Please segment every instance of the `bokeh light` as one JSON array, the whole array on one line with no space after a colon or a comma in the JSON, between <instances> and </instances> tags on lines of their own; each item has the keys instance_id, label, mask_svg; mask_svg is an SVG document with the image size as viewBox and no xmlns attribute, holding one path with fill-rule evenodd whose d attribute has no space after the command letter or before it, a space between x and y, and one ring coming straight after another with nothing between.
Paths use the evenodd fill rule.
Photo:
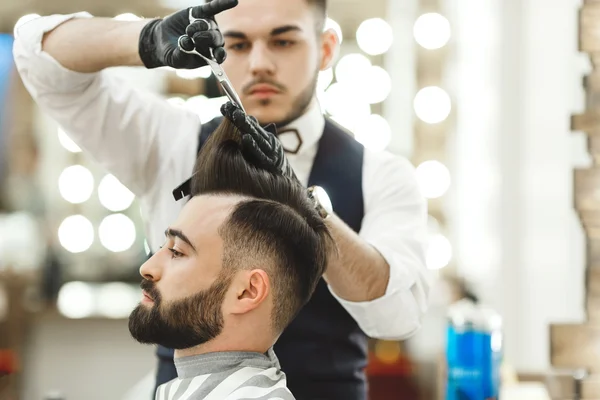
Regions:
<instances>
[{"instance_id":1,"label":"bokeh light","mask_svg":"<svg viewBox=\"0 0 600 400\"><path fill-rule=\"evenodd\" d=\"M73 215L64 219L60 225L58 231L59 242L66 250L72 253L80 253L87 250L92 244L94 240L94 229L92 224L88 219L81 215Z\"/></svg>"},{"instance_id":2,"label":"bokeh light","mask_svg":"<svg viewBox=\"0 0 600 400\"><path fill-rule=\"evenodd\" d=\"M427 13L420 16L416 21L413 28L413 34L415 39L418 44L427 49L431 50L440 48L447 44L451 36L451 31L450 24L447 18L437 13Z\"/></svg>"},{"instance_id":3,"label":"bokeh light","mask_svg":"<svg viewBox=\"0 0 600 400\"><path fill-rule=\"evenodd\" d=\"M368 77L371 67L371 63L369 59L360 53L350 53L343 56L337 63L335 67L335 74L337 82L351 85L355 85Z\"/></svg>"},{"instance_id":4,"label":"bokeh light","mask_svg":"<svg viewBox=\"0 0 600 400\"><path fill-rule=\"evenodd\" d=\"M431 199L440 197L446 193L451 183L451 176L447 167L439 161L433 160L422 162L416 169L416 174L418 183L423 196Z\"/></svg>"},{"instance_id":5,"label":"bokeh light","mask_svg":"<svg viewBox=\"0 0 600 400\"><path fill-rule=\"evenodd\" d=\"M380 115L376 114L372 114L360 122L359 122L355 130L355 139L361 143L367 148L374 151L382 151L388 146L391 140L391 129L387 120Z\"/></svg>"},{"instance_id":6,"label":"bokeh light","mask_svg":"<svg viewBox=\"0 0 600 400\"><path fill-rule=\"evenodd\" d=\"M380 66L372 66L367 73L367 79L363 80L364 84L361 87L360 91L368 103L373 104L383 102L389 95L391 91L391 78L388 72Z\"/></svg>"},{"instance_id":7,"label":"bokeh light","mask_svg":"<svg viewBox=\"0 0 600 400\"><path fill-rule=\"evenodd\" d=\"M86 168L80 165L73 165L64 169L60 176L58 181L59 191L62 197L67 201L74 204L83 203L89 199L94 189L94 179L92 173Z\"/></svg>"},{"instance_id":8,"label":"bokeh light","mask_svg":"<svg viewBox=\"0 0 600 400\"><path fill-rule=\"evenodd\" d=\"M324 92L329 86L332 82L333 78L333 71L332 67L327 69L319 72L317 84L317 92Z\"/></svg>"},{"instance_id":9,"label":"bokeh light","mask_svg":"<svg viewBox=\"0 0 600 400\"><path fill-rule=\"evenodd\" d=\"M94 291L91 285L83 282L73 281L65 284L60 288L57 299L57 305L59 312L68 318L84 318L93 315L95 306Z\"/></svg>"},{"instance_id":10,"label":"bokeh light","mask_svg":"<svg viewBox=\"0 0 600 400\"><path fill-rule=\"evenodd\" d=\"M427 123L432 124L438 123L444 121L450 113L451 109L451 99L447 92L436 86L431 86L420 89L415 97L413 104L415 112L418 118Z\"/></svg>"},{"instance_id":11,"label":"bokeh light","mask_svg":"<svg viewBox=\"0 0 600 400\"><path fill-rule=\"evenodd\" d=\"M77 153L81 152L81 148L60 128L59 127L57 131L59 143L68 151L73 153Z\"/></svg>"},{"instance_id":12,"label":"bokeh light","mask_svg":"<svg viewBox=\"0 0 600 400\"><path fill-rule=\"evenodd\" d=\"M127 318L131 312L139 302L140 299L139 290L135 290L132 286L122 282L113 282L109 283L103 284L97 288L96 305L97 314L109 318Z\"/></svg>"},{"instance_id":13,"label":"bokeh light","mask_svg":"<svg viewBox=\"0 0 600 400\"><path fill-rule=\"evenodd\" d=\"M110 174L107 174L101 181L98 187L98 196L101 204L109 210L115 212L122 211L130 207L135 197L135 195L120 182L117 178Z\"/></svg>"},{"instance_id":14,"label":"bokeh light","mask_svg":"<svg viewBox=\"0 0 600 400\"><path fill-rule=\"evenodd\" d=\"M380 18L373 18L363 21L359 26L356 33L356 40L361 50L370 55L378 55L387 52L393 43L393 32L391 26L384 20Z\"/></svg>"},{"instance_id":15,"label":"bokeh light","mask_svg":"<svg viewBox=\"0 0 600 400\"><path fill-rule=\"evenodd\" d=\"M119 252L127 250L132 246L136 238L136 230L135 225L130 218L123 214L112 214L103 219L98 229L98 233L101 244L110 251L115 252Z\"/></svg>"},{"instance_id":16,"label":"bokeh light","mask_svg":"<svg viewBox=\"0 0 600 400\"><path fill-rule=\"evenodd\" d=\"M347 121L352 120L354 124L362 120L370 115L371 111L369 103L363 98L358 97L352 85L343 84L339 82L334 82L326 91L324 97L324 106L327 112L333 116Z\"/></svg>"},{"instance_id":17,"label":"bokeh light","mask_svg":"<svg viewBox=\"0 0 600 400\"><path fill-rule=\"evenodd\" d=\"M428 268L434 270L446 267L449 263L452 257L452 247L448 239L444 236L440 234L435 234L429 237L428 247L426 255L426 264Z\"/></svg>"}]
</instances>

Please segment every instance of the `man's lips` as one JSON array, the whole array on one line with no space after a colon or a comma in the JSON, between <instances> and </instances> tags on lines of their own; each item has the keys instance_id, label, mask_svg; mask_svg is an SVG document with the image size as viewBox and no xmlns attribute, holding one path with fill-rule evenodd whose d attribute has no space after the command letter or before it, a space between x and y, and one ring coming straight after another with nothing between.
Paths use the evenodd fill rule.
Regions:
<instances>
[{"instance_id":1,"label":"man's lips","mask_svg":"<svg viewBox=\"0 0 600 400\"><path fill-rule=\"evenodd\" d=\"M151 298L146 291L142 291L143 296L142 297L142 302L153 302L152 296Z\"/></svg>"},{"instance_id":2,"label":"man's lips","mask_svg":"<svg viewBox=\"0 0 600 400\"><path fill-rule=\"evenodd\" d=\"M276 94L280 93L280 89L279 91L276 87L266 84L258 84L253 86L252 86L249 91L250 95L259 94L257 95L264 94Z\"/></svg>"}]
</instances>

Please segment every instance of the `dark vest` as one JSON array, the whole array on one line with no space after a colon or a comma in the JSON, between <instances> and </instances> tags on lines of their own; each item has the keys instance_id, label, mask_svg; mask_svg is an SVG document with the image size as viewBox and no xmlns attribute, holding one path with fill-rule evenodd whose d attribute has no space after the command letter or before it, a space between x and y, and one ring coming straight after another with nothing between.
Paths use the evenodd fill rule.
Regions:
<instances>
[{"instance_id":1,"label":"dark vest","mask_svg":"<svg viewBox=\"0 0 600 400\"><path fill-rule=\"evenodd\" d=\"M288 387L298 400L367 400L367 388L364 370L367 363L367 339L355 321L331 294L325 282L321 279L311 299L280 337L274 347L275 352L287 377ZM330 197L335 213L357 233L360 229L364 211L362 185L362 172L364 147L331 121L327 120L309 178L309 186L318 185L324 188ZM157 386L177 376L172 365L173 350L158 347L160 361L171 364L159 365ZM220 117L202 126L200 138L199 149L221 121Z\"/></svg>"}]
</instances>

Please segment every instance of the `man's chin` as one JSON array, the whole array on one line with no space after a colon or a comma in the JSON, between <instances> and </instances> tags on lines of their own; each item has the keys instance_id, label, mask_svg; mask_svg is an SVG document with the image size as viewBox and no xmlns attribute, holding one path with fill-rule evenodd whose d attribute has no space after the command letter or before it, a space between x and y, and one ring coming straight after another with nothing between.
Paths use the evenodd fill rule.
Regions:
<instances>
[{"instance_id":1,"label":"man's chin","mask_svg":"<svg viewBox=\"0 0 600 400\"><path fill-rule=\"evenodd\" d=\"M279 125L285 119L288 114L284 108L279 104L274 104L274 102L270 102L269 104L262 104L257 102L253 102L250 106L245 107L247 114L256 117L261 125L266 125L272 123Z\"/></svg>"}]
</instances>

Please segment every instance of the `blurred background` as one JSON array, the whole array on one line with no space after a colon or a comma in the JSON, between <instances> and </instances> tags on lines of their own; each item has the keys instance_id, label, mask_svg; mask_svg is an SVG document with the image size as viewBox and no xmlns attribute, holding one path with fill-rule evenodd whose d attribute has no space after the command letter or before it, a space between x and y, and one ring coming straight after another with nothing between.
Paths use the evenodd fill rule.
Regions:
<instances>
[{"instance_id":1,"label":"blurred background","mask_svg":"<svg viewBox=\"0 0 600 400\"><path fill-rule=\"evenodd\" d=\"M421 189L429 202L429 246L426 262L431 274L431 306L419 334L404 342L372 341L369 369L371 399L441 399L447 308L458 299L474 296L497 311L503 318L503 383L526 388L507 395L506 399L600 398L594 372L600 365L600 325L595 325L594 304L600 304L600 275L594 273L596 210L600 209L600 173L596 173L594 151L600 121L593 55L600 51L600 2L577 0L329 0L329 23L344 40L335 67L321 73L318 90L324 112L354 133L356 140L377 151L384 149L408 157L415 165ZM120 399L155 367L154 348L134 343L127 330L127 316L139 300L139 267L149 254L139 207L134 195L87 157L31 100L15 70L12 58L13 27L41 15L87 11L95 15L127 19L161 16L193 4L186 0L1 0L0 5L0 399ZM167 97L174 107L188 107L206 121L217 115L224 100L207 68L189 71L130 69L111 69L135 85Z\"/></svg>"}]
</instances>

